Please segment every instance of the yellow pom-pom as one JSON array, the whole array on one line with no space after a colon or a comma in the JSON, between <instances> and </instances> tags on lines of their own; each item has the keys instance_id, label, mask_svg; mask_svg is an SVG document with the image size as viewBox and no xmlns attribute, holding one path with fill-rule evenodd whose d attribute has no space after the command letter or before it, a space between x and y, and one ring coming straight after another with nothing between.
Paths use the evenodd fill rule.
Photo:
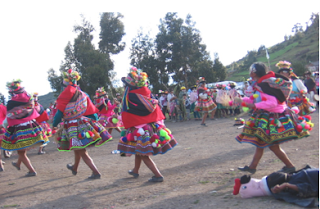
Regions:
<instances>
[{"instance_id":1,"label":"yellow pom-pom","mask_svg":"<svg viewBox=\"0 0 320 209\"><path fill-rule=\"evenodd\" d=\"M253 94L253 96L255 99L259 97L259 95L257 94Z\"/></svg>"},{"instance_id":2,"label":"yellow pom-pom","mask_svg":"<svg viewBox=\"0 0 320 209\"><path fill-rule=\"evenodd\" d=\"M248 121L247 120L246 125L250 125L251 123L252 122Z\"/></svg>"},{"instance_id":3,"label":"yellow pom-pom","mask_svg":"<svg viewBox=\"0 0 320 209\"><path fill-rule=\"evenodd\" d=\"M234 118L234 120L237 120L237 118Z\"/></svg>"}]
</instances>

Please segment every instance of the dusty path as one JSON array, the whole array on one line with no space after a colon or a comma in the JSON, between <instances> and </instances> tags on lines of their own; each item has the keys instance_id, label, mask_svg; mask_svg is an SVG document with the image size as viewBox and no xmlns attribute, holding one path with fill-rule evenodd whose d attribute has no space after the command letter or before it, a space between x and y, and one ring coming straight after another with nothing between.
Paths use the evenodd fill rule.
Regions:
<instances>
[{"instance_id":1,"label":"dusty path","mask_svg":"<svg viewBox=\"0 0 320 209\"><path fill-rule=\"evenodd\" d=\"M42 155L37 155L37 150L31 150L28 154L38 173L37 177L26 178L22 177L27 171L26 167L22 166L19 172L11 165L11 161L16 161L17 155L5 160L5 171L0 173L0 208L119 208L183 208L279 208L288 209L300 207L275 200L270 197L262 197L250 199L242 199L238 196L232 196L234 179L243 175L236 167L250 163L255 148L248 144L239 144L234 138L241 131L233 126L234 122L232 118L213 121L207 121L208 127L200 127L199 121L189 121L181 123L175 123L167 122L166 124L172 131L179 144L171 151L164 155L152 157L165 177L164 183L148 183L147 181L153 174L142 164L139 179L131 178L126 172L133 167L134 157L126 158L110 152L116 148L119 137L119 133L113 132L114 140L99 148L92 148L88 151L102 174L102 179L91 181L85 180L91 173L88 167L81 161L77 176L73 176L70 171L66 169L66 163L73 163L73 153L56 152L54 143L50 142L46 149L48 154ZM310 137L286 143L281 145L298 169L308 164L319 168L319 122L318 111L312 115L315 126ZM284 165L267 149L257 170L253 177L260 178L279 169Z\"/></svg>"}]
</instances>

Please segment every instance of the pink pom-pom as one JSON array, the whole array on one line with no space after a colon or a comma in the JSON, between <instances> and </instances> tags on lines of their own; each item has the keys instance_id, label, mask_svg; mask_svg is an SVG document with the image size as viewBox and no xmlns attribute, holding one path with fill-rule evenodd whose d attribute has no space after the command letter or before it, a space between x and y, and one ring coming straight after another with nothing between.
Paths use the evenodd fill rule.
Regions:
<instances>
[{"instance_id":1,"label":"pink pom-pom","mask_svg":"<svg viewBox=\"0 0 320 209\"><path fill-rule=\"evenodd\" d=\"M302 126L300 124L296 126L297 131L300 132L302 131Z\"/></svg>"},{"instance_id":2,"label":"pink pom-pom","mask_svg":"<svg viewBox=\"0 0 320 209\"><path fill-rule=\"evenodd\" d=\"M232 106L233 105L233 101L229 101L229 106Z\"/></svg>"},{"instance_id":3,"label":"pink pom-pom","mask_svg":"<svg viewBox=\"0 0 320 209\"><path fill-rule=\"evenodd\" d=\"M254 100L254 98L252 94L250 97L250 100Z\"/></svg>"},{"instance_id":4,"label":"pink pom-pom","mask_svg":"<svg viewBox=\"0 0 320 209\"><path fill-rule=\"evenodd\" d=\"M70 74L72 71L72 69L69 69L67 72Z\"/></svg>"},{"instance_id":5,"label":"pink pom-pom","mask_svg":"<svg viewBox=\"0 0 320 209\"><path fill-rule=\"evenodd\" d=\"M305 124L304 128L307 130L309 130L311 128L309 124Z\"/></svg>"},{"instance_id":6,"label":"pink pom-pom","mask_svg":"<svg viewBox=\"0 0 320 209\"><path fill-rule=\"evenodd\" d=\"M128 133L127 136L128 141L134 141L134 137L132 133Z\"/></svg>"},{"instance_id":7,"label":"pink pom-pom","mask_svg":"<svg viewBox=\"0 0 320 209\"><path fill-rule=\"evenodd\" d=\"M296 113L294 114L298 114L299 112L299 110L298 109L294 109L292 110Z\"/></svg>"},{"instance_id":8,"label":"pink pom-pom","mask_svg":"<svg viewBox=\"0 0 320 209\"><path fill-rule=\"evenodd\" d=\"M266 134L270 135L268 134L270 134L270 130L266 130Z\"/></svg>"}]
</instances>

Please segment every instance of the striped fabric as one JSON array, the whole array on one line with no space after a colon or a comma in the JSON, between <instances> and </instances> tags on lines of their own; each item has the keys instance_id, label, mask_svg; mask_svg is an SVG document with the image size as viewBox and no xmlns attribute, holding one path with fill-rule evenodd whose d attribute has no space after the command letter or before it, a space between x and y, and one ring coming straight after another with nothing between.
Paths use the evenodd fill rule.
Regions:
<instances>
[{"instance_id":1,"label":"striped fabric","mask_svg":"<svg viewBox=\"0 0 320 209\"><path fill-rule=\"evenodd\" d=\"M59 151L70 151L76 149L82 149L91 146L99 147L108 141L112 139L112 137L107 131L100 123L83 116L75 120L69 121L65 121L62 132L61 136L58 141L58 145L57 147ZM86 134L90 130L94 135L90 137L87 137ZM79 133L81 135L83 132L83 137L79 137Z\"/></svg>"},{"instance_id":2,"label":"striped fabric","mask_svg":"<svg viewBox=\"0 0 320 209\"><path fill-rule=\"evenodd\" d=\"M1 145L2 149L11 151L16 150L20 150L30 148L34 146L41 146L47 144L49 141L48 137L45 135L44 131L41 126L35 120L31 120L31 121L21 124L9 127L4 135Z\"/></svg>"},{"instance_id":3,"label":"striped fabric","mask_svg":"<svg viewBox=\"0 0 320 209\"><path fill-rule=\"evenodd\" d=\"M296 120L289 109L287 109L282 113L270 113L266 111L261 110L254 112L252 116L247 120L254 123L254 126L252 127L246 123L241 134L236 137L236 140L240 143L249 143L258 147L263 148L268 147L275 144L280 144L284 142L309 136L309 131L303 131L298 133L296 129L297 123L296 125ZM274 123L275 120L280 120L281 126Z\"/></svg>"},{"instance_id":4,"label":"striped fabric","mask_svg":"<svg viewBox=\"0 0 320 209\"><path fill-rule=\"evenodd\" d=\"M118 149L120 153L124 153L128 156L135 154L150 156L151 155L164 154L168 151L170 150L178 144L177 142L171 134L171 139L166 142L166 143L161 145L161 147L154 148L151 142L150 141L151 137L154 133L152 126L152 124L146 124L147 128L143 128L146 129L146 134L142 136L137 137L137 141L133 141L123 142L120 138L118 145ZM128 130L127 129L126 135L127 137L129 133L131 133L135 132L136 128L132 128ZM166 127L162 127L163 130ZM156 134L160 135L158 132Z\"/></svg>"}]
</instances>

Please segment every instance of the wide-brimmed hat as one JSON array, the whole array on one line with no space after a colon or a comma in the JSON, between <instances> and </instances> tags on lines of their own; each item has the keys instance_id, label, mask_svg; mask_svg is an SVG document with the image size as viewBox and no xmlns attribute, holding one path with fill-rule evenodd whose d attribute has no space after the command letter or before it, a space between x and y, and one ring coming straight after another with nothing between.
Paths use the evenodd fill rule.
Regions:
<instances>
[{"instance_id":1,"label":"wide-brimmed hat","mask_svg":"<svg viewBox=\"0 0 320 209\"><path fill-rule=\"evenodd\" d=\"M186 90L186 87L184 86L182 86L180 90Z\"/></svg>"},{"instance_id":2,"label":"wide-brimmed hat","mask_svg":"<svg viewBox=\"0 0 320 209\"><path fill-rule=\"evenodd\" d=\"M149 82L147 73L141 71L141 70L134 67L133 66L130 70L130 71L127 76L128 77L122 77L121 81L128 85L134 87L141 87L148 86Z\"/></svg>"}]
</instances>

